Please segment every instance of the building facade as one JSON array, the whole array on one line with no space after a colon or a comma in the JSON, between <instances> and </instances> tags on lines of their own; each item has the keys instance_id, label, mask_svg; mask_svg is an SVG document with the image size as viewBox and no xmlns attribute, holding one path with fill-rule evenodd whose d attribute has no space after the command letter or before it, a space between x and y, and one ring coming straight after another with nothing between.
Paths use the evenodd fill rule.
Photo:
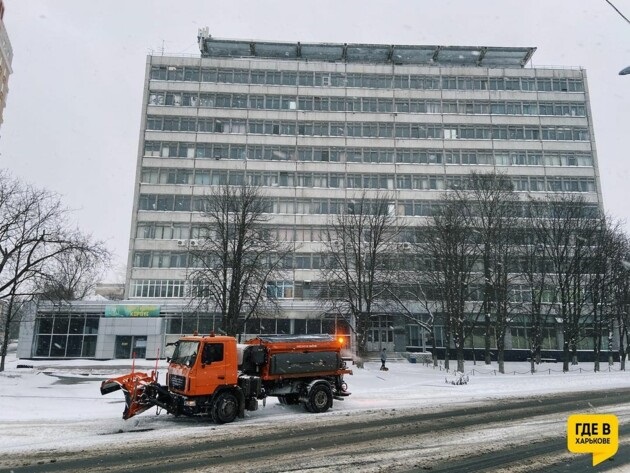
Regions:
<instances>
[{"instance_id":1,"label":"building facade","mask_svg":"<svg viewBox=\"0 0 630 473\"><path fill-rule=\"evenodd\" d=\"M120 305L142 305L148 300L168 308L147 331L163 342L182 333L212 329L216 323L216 314L199 314L186 318L187 277L190 272L188 250L199 243L202 219L201 201L212 186L247 183L261 187L270 201L270 228L280 240L296 243L290 277L271 283L283 309L277 318L252 321L247 327L247 333L333 333L350 336L349 327L334 315L324 314L316 302L324 226L356 196L384 191L393 196L392 211L421 226L448 189L455 187L472 172L495 171L509 175L517 192L545 195L552 192L578 193L595 206L601 206L601 193L586 74L581 68L533 68L528 65L535 48L403 46L393 45L274 43L214 39L202 30L199 37L201 57L148 56L147 60L125 297ZM376 319L370 332L369 348L402 351L407 346L425 347L427 340L421 329L392 315ZM136 333L122 334L125 318L108 319L105 309L98 311L102 326L96 331L116 336L143 336ZM108 357L121 344L110 339L111 351L94 349L94 356ZM553 349L555 334L550 333L548 345ZM520 348L516 332L513 348Z\"/></svg>"},{"instance_id":2,"label":"building facade","mask_svg":"<svg viewBox=\"0 0 630 473\"><path fill-rule=\"evenodd\" d=\"M11 66L13 55L12 47L3 21L5 11L3 1L0 0L0 125L3 121L3 112L6 105L8 90L8 84L9 76L12 72L12 68Z\"/></svg>"}]
</instances>

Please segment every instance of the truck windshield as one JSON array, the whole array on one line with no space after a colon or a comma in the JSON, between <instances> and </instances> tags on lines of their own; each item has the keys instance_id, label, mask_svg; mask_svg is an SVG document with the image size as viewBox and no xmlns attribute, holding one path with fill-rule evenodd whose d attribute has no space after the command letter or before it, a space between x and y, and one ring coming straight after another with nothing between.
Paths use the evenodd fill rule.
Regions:
<instances>
[{"instance_id":1,"label":"truck windshield","mask_svg":"<svg viewBox=\"0 0 630 473\"><path fill-rule=\"evenodd\" d=\"M197 356L199 344L198 342L188 341L179 341L171 359L171 363L175 363L189 366L193 365Z\"/></svg>"}]
</instances>

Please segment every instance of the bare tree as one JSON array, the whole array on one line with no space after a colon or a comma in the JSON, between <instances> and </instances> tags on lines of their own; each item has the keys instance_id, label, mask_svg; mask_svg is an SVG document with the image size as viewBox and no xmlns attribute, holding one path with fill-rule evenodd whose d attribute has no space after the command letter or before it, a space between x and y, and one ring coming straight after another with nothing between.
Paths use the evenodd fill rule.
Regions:
<instances>
[{"instance_id":1,"label":"bare tree","mask_svg":"<svg viewBox=\"0 0 630 473\"><path fill-rule=\"evenodd\" d=\"M587 276L587 286L591 307L592 334L594 357L594 370L598 372L601 353L605 349L608 353L608 364L613 365L613 339L616 324L619 337L619 354L622 369L625 369L625 357L627 352L628 338L628 308L630 289L630 274L624 264L630 254L630 241L627 234L622 230L622 225L611 218L601 220L601 226L597 229L589 246L590 269ZM607 338L607 347L602 345Z\"/></svg>"},{"instance_id":2,"label":"bare tree","mask_svg":"<svg viewBox=\"0 0 630 473\"><path fill-rule=\"evenodd\" d=\"M202 234L197 247L189 249L195 268L187 277L193 283L192 302L199 306L205 306L221 315L221 329L229 335L238 336L243 332L247 320L269 309L274 303L274 293L268 289L275 279L282 276L282 270L289 266L292 248L279 242L269 228L268 203L258 187L246 185L236 186L226 185L213 189L204 199Z\"/></svg>"},{"instance_id":3,"label":"bare tree","mask_svg":"<svg viewBox=\"0 0 630 473\"><path fill-rule=\"evenodd\" d=\"M57 196L45 190L39 190L24 184L6 174L0 174L0 298L6 305L4 313L4 336L0 356L0 371L4 371L4 366L10 328L14 323L19 313L18 308L24 300L32 297L39 292L34 280L44 274L50 274L51 261L67 253L90 254L95 246L102 247L100 243L95 244L89 237L70 227L67 221L68 211L63 208Z\"/></svg>"},{"instance_id":4,"label":"bare tree","mask_svg":"<svg viewBox=\"0 0 630 473\"><path fill-rule=\"evenodd\" d=\"M358 198L348 203L347 209L330 222L325 231L325 245L328 256L325 267L322 271L323 279L328 283L328 289L322 296L323 301L333 310L348 316L357 338L357 352L360 357L367 355L367 337L372 317L386 312L386 308L397 273L396 262L397 243L401 228L392 208L392 200L386 195L377 194L371 199L364 193Z\"/></svg>"},{"instance_id":5,"label":"bare tree","mask_svg":"<svg viewBox=\"0 0 630 473\"><path fill-rule=\"evenodd\" d=\"M481 307L484 330L484 358L486 364L490 364L493 331L496 338L498 364L500 372L503 372L504 362L505 336L510 308L509 299L509 288L511 277L508 271L508 264L514 252L514 246L511 242L516 225L518 197L514 191L512 181L507 175L495 173L473 173L469 177L465 188L454 190L456 198L461 201L461 207L467 219L468 227L479 235L478 243L483 265L483 303Z\"/></svg>"},{"instance_id":6,"label":"bare tree","mask_svg":"<svg viewBox=\"0 0 630 473\"><path fill-rule=\"evenodd\" d=\"M550 284L557 288L557 315L561 321L563 338L563 371L569 371L569 363L577 365L577 349L583 327L585 326L589 315L588 294L586 290L586 276L590 270L589 265L592 261L589 257L589 242L593 242L601 223L599 212L586 203L582 197L569 194L549 197L544 200L536 202L534 207L538 212L537 218L532 219L537 236L544 244L544 253L549 269Z\"/></svg>"},{"instance_id":7,"label":"bare tree","mask_svg":"<svg viewBox=\"0 0 630 473\"><path fill-rule=\"evenodd\" d=\"M35 281L40 298L52 301L65 301L82 300L93 292L97 284L101 281L110 259L110 254L103 244L96 242L90 245L90 251L70 251L59 254L50 260L46 267L46 271L39 274Z\"/></svg>"},{"instance_id":8,"label":"bare tree","mask_svg":"<svg viewBox=\"0 0 630 473\"><path fill-rule=\"evenodd\" d=\"M524 299L517 304L522 310L522 318L521 322L527 330L527 337L530 354L530 369L533 374L536 370L535 366L541 362L541 353L543 346L543 333L549 322L557 296L557 288L551 284L551 267L546 263L545 252L546 241L541 233L535 231L535 224L534 219L540 218L533 202L528 202L525 207L527 211L518 226L520 237L516 247L515 262L518 266L515 270L521 280L530 292L524 295Z\"/></svg>"},{"instance_id":9,"label":"bare tree","mask_svg":"<svg viewBox=\"0 0 630 473\"><path fill-rule=\"evenodd\" d=\"M426 274L427 278L434 287L441 310L446 338L445 343L445 367L449 369L449 351L452 344L455 348L457 360L457 371L464 372L464 342L473 330L475 321L470 319L471 308L470 304L471 292L476 277L474 271L478 259L475 236L470 230L461 200L456 197L449 197L433 218L433 225L429 226L426 233L425 248L432 261Z\"/></svg>"},{"instance_id":10,"label":"bare tree","mask_svg":"<svg viewBox=\"0 0 630 473\"><path fill-rule=\"evenodd\" d=\"M588 269L585 279L587 292L590 304L592 334L594 358L594 371L600 371L600 359L602 351L608 351L608 363L612 366L614 319L615 319L614 288L621 271L623 271L620 262L623 256L620 252L623 248L619 239L620 235L620 225L609 218L602 218L599 225L595 230L587 247ZM607 336L607 344L604 348L602 341Z\"/></svg>"},{"instance_id":11,"label":"bare tree","mask_svg":"<svg viewBox=\"0 0 630 473\"><path fill-rule=\"evenodd\" d=\"M434 314L436 303L430 301L423 285L428 285L428 279L426 275L427 268L422 264L425 260L426 254L426 250L422 249L419 251L404 256L410 259L414 269L401 271L399 282L395 290L390 290L392 299L402 311L402 315L410 322L417 325L429 333L429 340L431 344L433 365L437 366L438 362L435 327L436 318ZM428 316L428 320L424 320L421 315L414 308L420 306ZM417 248L421 245L413 245ZM405 284L403 278L407 280Z\"/></svg>"},{"instance_id":12,"label":"bare tree","mask_svg":"<svg viewBox=\"0 0 630 473\"><path fill-rule=\"evenodd\" d=\"M432 355L433 365L438 366L438 359L436 338L436 322L439 318L436 314L439 310L439 303L440 295L435 289L434 278L429 275L435 270L435 261L427 244L427 239L435 234L434 229L426 226L408 226L399 234L404 248L409 247L400 254L400 260L397 265L398 273L395 286L389 290L396 307L407 321L416 325L428 333L428 340Z\"/></svg>"},{"instance_id":13,"label":"bare tree","mask_svg":"<svg viewBox=\"0 0 630 473\"><path fill-rule=\"evenodd\" d=\"M613 301L619 340L619 354L621 369L625 370L626 355L630 352L630 336L629 332L630 322L630 237L624 233L620 232L616 235L617 249L612 257L615 264L614 268L615 280L613 287Z\"/></svg>"}]
</instances>

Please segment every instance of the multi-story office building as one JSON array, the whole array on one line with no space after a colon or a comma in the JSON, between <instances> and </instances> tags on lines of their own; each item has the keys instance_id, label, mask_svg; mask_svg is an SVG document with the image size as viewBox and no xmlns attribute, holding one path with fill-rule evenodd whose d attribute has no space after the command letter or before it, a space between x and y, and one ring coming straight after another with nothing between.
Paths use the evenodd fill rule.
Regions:
<instances>
[{"instance_id":1,"label":"multi-story office building","mask_svg":"<svg viewBox=\"0 0 630 473\"><path fill-rule=\"evenodd\" d=\"M3 21L4 15L4 5L2 0L0 0L0 126L3 121L3 112L6 105L8 90L8 80L9 76L12 72L11 64L13 54L11 44ZM0 315L4 309L4 304L0 308ZM0 328L0 336L3 336L2 328Z\"/></svg>"},{"instance_id":2,"label":"multi-story office building","mask_svg":"<svg viewBox=\"0 0 630 473\"><path fill-rule=\"evenodd\" d=\"M11 64L12 62L13 53L10 41L3 21L4 13L4 5L2 0L0 0L0 125L3 120L3 112L6 105L8 90L8 84L9 76L12 72Z\"/></svg>"},{"instance_id":3,"label":"multi-story office building","mask_svg":"<svg viewBox=\"0 0 630 473\"><path fill-rule=\"evenodd\" d=\"M216 322L210 314L185 314L189 248L197 243L202 219L199 204L212 185L251 183L260 186L271 203L271 227L279 239L297 243L292 269L286 280L272 282L283 309L276 319L255 321L259 326L248 325L248 332L303 333L329 331L349 332L334 315L328 316L314 303L319 275L322 229L356 194L385 191L392 196L394 213L422 225L444 193L472 172L496 171L510 175L516 190L523 193L576 192L600 206L601 194L585 70L528 67L535 48L408 46L397 45L272 43L213 39L202 31L199 38L201 57L149 56L147 60L137 172L124 305L154 303L163 323L151 320L108 319L104 308L95 314L103 327L94 330L103 341L93 341L97 358L125 348L120 343L136 346L138 337L149 353L168 338L197 329L204 333ZM406 345L424 345L419 328L388 316L374 322L369 349L403 350Z\"/></svg>"}]
</instances>

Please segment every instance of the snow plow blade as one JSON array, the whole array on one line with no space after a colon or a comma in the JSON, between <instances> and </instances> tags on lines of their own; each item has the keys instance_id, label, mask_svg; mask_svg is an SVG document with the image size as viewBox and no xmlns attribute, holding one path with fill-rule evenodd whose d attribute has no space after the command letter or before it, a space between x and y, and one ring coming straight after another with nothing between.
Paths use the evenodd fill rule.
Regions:
<instances>
[{"instance_id":1,"label":"snow plow blade","mask_svg":"<svg viewBox=\"0 0 630 473\"><path fill-rule=\"evenodd\" d=\"M126 375L106 380L102 382L100 389L102 396L122 389L125 396L125 409L123 413L123 419L127 420L132 417L143 412L151 407L156 405L143 395L147 385L152 385L157 383L155 372L150 374L139 372L133 372Z\"/></svg>"},{"instance_id":2,"label":"snow plow blade","mask_svg":"<svg viewBox=\"0 0 630 473\"><path fill-rule=\"evenodd\" d=\"M104 381L102 382L100 390L102 395L105 395L116 391L121 389L121 384L110 379L111 380Z\"/></svg>"}]
</instances>

